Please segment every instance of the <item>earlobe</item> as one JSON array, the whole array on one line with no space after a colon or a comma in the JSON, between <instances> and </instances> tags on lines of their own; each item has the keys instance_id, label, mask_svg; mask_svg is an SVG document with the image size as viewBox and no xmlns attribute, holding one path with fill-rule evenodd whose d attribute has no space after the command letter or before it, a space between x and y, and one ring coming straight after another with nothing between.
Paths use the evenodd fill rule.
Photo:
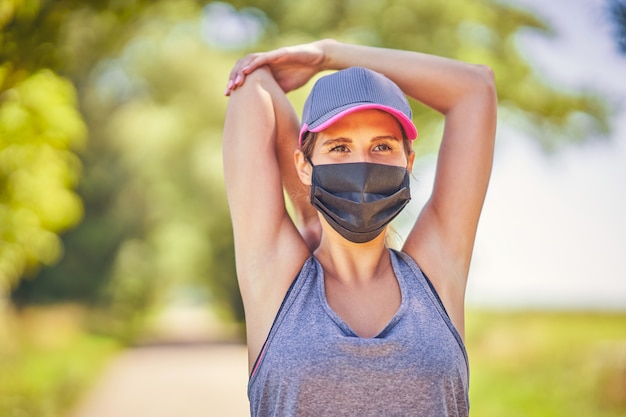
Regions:
<instances>
[{"instance_id":1,"label":"earlobe","mask_svg":"<svg viewBox=\"0 0 626 417\"><path fill-rule=\"evenodd\" d=\"M294 161L299 178L302 183L309 186L311 185L311 177L312 169L311 165L307 160L305 156L301 150L297 149L294 153Z\"/></svg>"}]
</instances>

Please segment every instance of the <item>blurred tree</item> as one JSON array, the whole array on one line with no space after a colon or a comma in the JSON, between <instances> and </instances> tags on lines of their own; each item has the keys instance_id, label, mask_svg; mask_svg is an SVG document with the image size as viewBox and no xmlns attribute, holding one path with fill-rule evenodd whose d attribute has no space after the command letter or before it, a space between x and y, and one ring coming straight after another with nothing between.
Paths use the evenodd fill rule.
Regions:
<instances>
[{"instance_id":1,"label":"blurred tree","mask_svg":"<svg viewBox=\"0 0 626 417\"><path fill-rule=\"evenodd\" d=\"M28 20L29 10L22 10L13 3L5 3L0 9L0 110L0 301L22 276L35 274L40 264L50 265L59 259L62 253L62 246L57 234L73 226L82 218L82 207L80 199L73 191L79 179L81 164L75 152L83 147L86 129L77 107L76 92L71 82L40 65L47 60L45 47L35 49L30 59L20 59L18 48L11 35L21 37L20 25L13 22Z\"/></svg>"},{"instance_id":2,"label":"blurred tree","mask_svg":"<svg viewBox=\"0 0 626 417\"><path fill-rule=\"evenodd\" d=\"M0 6L0 62L5 62L0 73L0 115L11 110L9 97L20 97L18 85L35 73L61 82L65 86L65 114L74 114L60 126L80 126L79 107L89 131L88 144L79 152L83 168L77 188L86 208L81 225L63 236L66 254L58 265L43 270L35 280L22 280L11 296L16 303L43 302L70 299L106 305L108 324L140 326L140 313L170 296L178 286L207 287L214 301L238 321L244 318L237 288L229 218L221 178L221 130L226 101L222 94L231 64L248 49L263 49L326 37L373 45L424 51L492 66L497 75L501 106L510 121L527 127L547 150L580 140L607 129L607 111L600 99L592 95L552 88L529 68L516 44L516 34L523 29L549 34L549 28L528 13L497 1L484 0L439 2L410 0L331 1L237 0L228 3L193 0L124 1L114 0L11 1ZM413 102L421 136L419 153L435 150L441 117ZM66 191L75 186L80 164L71 151L77 152L83 130L77 127L66 134L66 162L72 180L62 183ZM47 231L61 250L55 234L79 220L79 210L71 219ZM296 107L302 106L304 91L290 94ZM71 79L78 92L79 104L71 100L71 85L63 79ZM11 114L0 120L0 130L17 120ZM20 214L15 205L4 205L7 216ZM28 236L13 228L4 236ZM6 251L9 267L19 259ZM24 195L45 197L34 188ZM46 204L59 208L59 204L46 197ZM64 209L65 217L74 212Z\"/></svg>"},{"instance_id":3,"label":"blurred tree","mask_svg":"<svg viewBox=\"0 0 626 417\"><path fill-rule=\"evenodd\" d=\"M208 287L215 303L236 320L243 320L243 314L235 276L229 218L221 177L221 127L225 105L222 85L206 81L223 77L233 59L217 56L201 41L197 19L202 10L193 2L162 2L145 7L125 24L96 9L82 7L67 15L60 43L65 55L63 70L72 76L81 94L81 109L90 129L89 145L81 154L85 168L79 191L85 201L86 213L82 225L64 236L67 254L59 264L40 273L36 280L24 280L11 294L16 304L77 300L105 305L106 326L113 326L118 334L131 335L140 324L143 313L181 284ZM83 68L82 56L94 63ZM106 43L113 46L102 47L100 57L93 52ZM119 25L107 24L111 19Z\"/></svg>"},{"instance_id":4,"label":"blurred tree","mask_svg":"<svg viewBox=\"0 0 626 417\"><path fill-rule=\"evenodd\" d=\"M608 0L608 9L609 15L613 23L615 41L619 51L624 55L626 55L626 0Z\"/></svg>"}]
</instances>

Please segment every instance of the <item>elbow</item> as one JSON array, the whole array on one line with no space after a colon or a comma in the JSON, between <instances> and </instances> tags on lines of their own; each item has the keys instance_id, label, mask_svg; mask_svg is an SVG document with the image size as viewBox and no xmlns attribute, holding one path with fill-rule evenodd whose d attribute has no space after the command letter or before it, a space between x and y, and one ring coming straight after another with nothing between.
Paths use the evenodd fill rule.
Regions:
<instances>
[{"instance_id":1,"label":"elbow","mask_svg":"<svg viewBox=\"0 0 626 417\"><path fill-rule=\"evenodd\" d=\"M495 114L497 111L497 93L494 73L492 69L485 65L472 65L468 74L465 93L457 104L466 103L471 103L470 105L475 108L480 108L486 114Z\"/></svg>"},{"instance_id":2,"label":"elbow","mask_svg":"<svg viewBox=\"0 0 626 417\"><path fill-rule=\"evenodd\" d=\"M487 96L491 97L495 103L497 100L497 92L495 80L495 75L493 70L491 67L484 65L476 65L475 68L477 84L478 88L481 92Z\"/></svg>"},{"instance_id":3,"label":"elbow","mask_svg":"<svg viewBox=\"0 0 626 417\"><path fill-rule=\"evenodd\" d=\"M486 65L476 65L477 72L484 78L486 82L493 84L495 83L495 76L494 72L492 68Z\"/></svg>"}]
</instances>

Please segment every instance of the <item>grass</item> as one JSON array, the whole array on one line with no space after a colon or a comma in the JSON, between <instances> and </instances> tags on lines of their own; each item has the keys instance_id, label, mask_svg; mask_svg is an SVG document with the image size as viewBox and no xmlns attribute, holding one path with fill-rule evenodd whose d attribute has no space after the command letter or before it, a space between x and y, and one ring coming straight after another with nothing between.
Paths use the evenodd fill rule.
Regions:
<instances>
[{"instance_id":1,"label":"grass","mask_svg":"<svg viewBox=\"0 0 626 417\"><path fill-rule=\"evenodd\" d=\"M531 312L498 312L470 311L467 317L466 343L471 366L470 387L471 415L482 417L626 417L626 314Z\"/></svg>"},{"instance_id":2,"label":"grass","mask_svg":"<svg viewBox=\"0 0 626 417\"><path fill-rule=\"evenodd\" d=\"M59 307L31 309L19 315L2 316L3 329L0 333L0 417L59 417L65 415L76 403L100 373L104 364L118 349L118 345L112 340L83 332L81 327L82 311L74 307L63 306Z\"/></svg>"}]
</instances>

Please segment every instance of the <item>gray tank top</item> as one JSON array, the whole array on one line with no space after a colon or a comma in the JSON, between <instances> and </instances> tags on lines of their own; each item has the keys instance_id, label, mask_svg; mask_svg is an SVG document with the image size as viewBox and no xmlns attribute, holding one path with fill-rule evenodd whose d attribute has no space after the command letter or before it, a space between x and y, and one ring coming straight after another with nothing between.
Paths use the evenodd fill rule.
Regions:
<instances>
[{"instance_id":1,"label":"gray tank top","mask_svg":"<svg viewBox=\"0 0 626 417\"><path fill-rule=\"evenodd\" d=\"M326 300L322 267L314 257L308 258L285 298L251 374L248 387L252 417L284 416L377 416L467 416L469 411L468 388L468 363L464 345L433 288L416 263L406 254L391 250L390 255L402 296L401 304L395 315L381 332L373 338L360 338L332 309Z\"/></svg>"}]
</instances>

